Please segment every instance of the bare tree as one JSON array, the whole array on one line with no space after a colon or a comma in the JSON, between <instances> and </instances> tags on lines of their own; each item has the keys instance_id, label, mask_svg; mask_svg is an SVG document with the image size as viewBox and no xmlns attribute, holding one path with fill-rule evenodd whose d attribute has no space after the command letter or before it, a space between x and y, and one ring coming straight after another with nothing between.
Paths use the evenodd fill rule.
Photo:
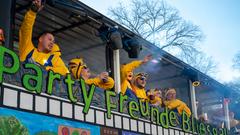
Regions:
<instances>
[{"instance_id":1,"label":"bare tree","mask_svg":"<svg viewBox=\"0 0 240 135\"><path fill-rule=\"evenodd\" d=\"M179 14L178 10L168 5L165 1L161 0L131 0L128 5L121 3L116 7L109 9L109 14L118 22L131 30L145 39L151 42L160 48L166 51L171 52L171 50L178 52L177 56L184 61L189 64L195 67L201 71L208 74L212 73L213 70L215 72L216 64L211 57L208 57L197 49L196 44L203 39L203 34L199 27L193 24L189 21L184 20Z\"/></svg>"},{"instance_id":2,"label":"bare tree","mask_svg":"<svg viewBox=\"0 0 240 135\"><path fill-rule=\"evenodd\" d=\"M234 68L240 70L240 50L235 56L233 60L234 64L233 65Z\"/></svg>"},{"instance_id":3,"label":"bare tree","mask_svg":"<svg viewBox=\"0 0 240 135\"><path fill-rule=\"evenodd\" d=\"M181 53L181 54L177 56L182 59L185 62L189 64L205 74L209 75L214 77L214 74L217 73L217 66L218 64L214 61L212 57L208 56L204 53L200 51L196 51L198 50L194 51L189 55L188 54L186 58L186 54Z\"/></svg>"},{"instance_id":4,"label":"bare tree","mask_svg":"<svg viewBox=\"0 0 240 135\"><path fill-rule=\"evenodd\" d=\"M186 21L179 16L178 10L175 9L167 4L163 1L159 0L131 0L129 5L127 6L120 3L118 7L113 8L109 8L110 14L113 18L121 24L127 27L134 32L139 35L153 43L162 49L168 49L166 48L176 47L184 52L188 52L194 50L195 41L196 42L201 40L203 36L202 32L198 26L194 25L190 22Z\"/></svg>"}]
</instances>

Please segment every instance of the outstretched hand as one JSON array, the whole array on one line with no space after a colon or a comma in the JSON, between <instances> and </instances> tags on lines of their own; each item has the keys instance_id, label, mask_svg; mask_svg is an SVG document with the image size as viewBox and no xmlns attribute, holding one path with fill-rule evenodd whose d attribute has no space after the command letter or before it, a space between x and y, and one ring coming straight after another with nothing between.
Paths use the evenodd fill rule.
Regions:
<instances>
[{"instance_id":1,"label":"outstretched hand","mask_svg":"<svg viewBox=\"0 0 240 135\"><path fill-rule=\"evenodd\" d=\"M151 54L146 56L145 56L143 60L143 64L144 64L151 60L152 59L152 55Z\"/></svg>"},{"instance_id":2,"label":"outstretched hand","mask_svg":"<svg viewBox=\"0 0 240 135\"><path fill-rule=\"evenodd\" d=\"M44 7L42 3L42 0L33 0L32 3L31 9L35 12L38 12Z\"/></svg>"}]
</instances>

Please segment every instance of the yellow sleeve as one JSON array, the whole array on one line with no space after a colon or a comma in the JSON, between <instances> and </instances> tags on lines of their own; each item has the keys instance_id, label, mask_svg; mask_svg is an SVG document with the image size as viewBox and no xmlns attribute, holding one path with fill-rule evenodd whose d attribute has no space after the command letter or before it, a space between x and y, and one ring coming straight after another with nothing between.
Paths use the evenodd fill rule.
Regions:
<instances>
[{"instance_id":1,"label":"yellow sleeve","mask_svg":"<svg viewBox=\"0 0 240 135\"><path fill-rule=\"evenodd\" d=\"M128 71L132 71L136 68L140 66L142 63L142 61L138 60L137 61L133 61L125 65L122 65L121 69L121 73L122 71L124 75L125 74L126 75Z\"/></svg>"},{"instance_id":2,"label":"yellow sleeve","mask_svg":"<svg viewBox=\"0 0 240 135\"><path fill-rule=\"evenodd\" d=\"M94 78L85 80L85 83L89 85L90 85L94 84L95 86L106 90L110 89L114 87L114 80L110 77L108 77L108 81L107 82L103 82L100 78L96 77Z\"/></svg>"},{"instance_id":3,"label":"yellow sleeve","mask_svg":"<svg viewBox=\"0 0 240 135\"><path fill-rule=\"evenodd\" d=\"M191 115L191 111L188 107L183 101L177 99L175 100L171 103L170 102L171 106L170 104L169 109L173 109L177 108L179 114L182 115L183 111L185 111L188 115L189 117Z\"/></svg>"},{"instance_id":4,"label":"yellow sleeve","mask_svg":"<svg viewBox=\"0 0 240 135\"><path fill-rule=\"evenodd\" d=\"M184 102L182 102L180 107L178 109L179 114L182 114L184 110L188 115L189 117L191 115L191 111L188 107Z\"/></svg>"},{"instance_id":5,"label":"yellow sleeve","mask_svg":"<svg viewBox=\"0 0 240 135\"><path fill-rule=\"evenodd\" d=\"M36 15L36 13L30 10L26 13L26 14L22 23L19 33L19 49L20 61L24 61L25 60L28 53L33 49L34 49L34 46L32 42L32 36L33 26L35 21Z\"/></svg>"},{"instance_id":6,"label":"yellow sleeve","mask_svg":"<svg viewBox=\"0 0 240 135\"><path fill-rule=\"evenodd\" d=\"M125 94L126 90L128 86L127 78L127 74L129 71L133 71L135 68L139 67L142 63L142 61L133 61L125 65L122 65L121 68L121 93L124 94Z\"/></svg>"},{"instance_id":7,"label":"yellow sleeve","mask_svg":"<svg viewBox=\"0 0 240 135\"><path fill-rule=\"evenodd\" d=\"M66 68L65 64L61 58L61 57L54 55L54 58L52 60L52 65L53 63L52 67L46 67L46 70L52 70L54 73L58 73L64 76L68 73L69 73L69 71L67 67Z\"/></svg>"},{"instance_id":8,"label":"yellow sleeve","mask_svg":"<svg viewBox=\"0 0 240 135\"><path fill-rule=\"evenodd\" d=\"M149 98L150 103L153 104L159 103L159 105L162 105L162 101L160 97L155 97L155 99L154 100L150 100Z\"/></svg>"},{"instance_id":9,"label":"yellow sleeve","mask_svg":"<svg viewBox=\"0 0 240 135\"><path fill-rule=\"evenodd\" d=\"M167 108L171 110L172 109L174 109L180 106L180 104L179 100L174 100L172 101L165 101L164 104L165 104Z\"/></svg>"}]
</instances>

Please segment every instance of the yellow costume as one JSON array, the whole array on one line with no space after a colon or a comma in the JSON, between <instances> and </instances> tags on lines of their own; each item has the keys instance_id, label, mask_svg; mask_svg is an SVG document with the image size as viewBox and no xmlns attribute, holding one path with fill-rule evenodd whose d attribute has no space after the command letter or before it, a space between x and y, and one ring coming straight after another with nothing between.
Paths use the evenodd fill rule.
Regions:
<instances>
[{"instance_id":1,"label":"yellow costume","mask_svg":"<svg viewBox=\"0 0 240 135\"><path fill-rule=\"evenodd\" d=\"M106 90L110 89L114 87L114 80L110 77L109 76L107 82L103 82L100 78L96 77L94 78L93 78L85 80L85 83L89 85L93 84L98 87Z\"/></svg>"},{"instance_id":2,"label":"yellow costume","mask_svg":"<svg viewBox=\"0 0 240 135\"><path fill-rule=\"evenodd\" d=\"M132 87L130 83L127 79L127 76L129 72L133 72L134 69L138 67L142 64L142 61L133 61L125 65L121 65L121 93L124 95L127 89L128 88L132 90Z\"/></svg>"},{"instance_id":3,"label":"yellow costume","mask_svg":"<svg viewBox=\"0 0 240 135\"><path fill-rule=\"evenodd\" d=\"M177 109L178 112L181 116L184 110L188 115L189 117L191 115L191 111L185 103L177 99L173 99L175 100L168 101L164 101L165 106L169 109L171 110L176 109Z\"/></svg>"},{"instance_id":4,"label":"yellow costume","mask_svg":"<svg viewBox=\"0 0 240 135\"><path fill-rule=\"evenodd\" d=\"M159 105L162 105L162 101L160 97L154 96L156 97L152 100L149 100L150 103L153 104L159 103Z\"/></svg>"},{"instance_id":5,"label":"yellow costume","mask_svg":"<svg viewBox=\"0 0 240 135\"><path fill-rule=\"evenodd\" d=\"M82 59L80 58L75 58L73 59L69 62L70 73L71 72L75 79L80 79L81 77L81 70L85 67L87 66L84 64ZM91 85L93 84L98 87L106 90L109 89L113 88L114 86L114 80L110 77L109 76L106 82L105 82L98 77L96 77L94 78L86 79L85 82L86 84Z\"/></svg>"},{"instance_id":6,"label":"yellow costume","mask_svg":"<svg viewBox=\"0 0 240 135\"><path fill-rule=\"evenodd\" d=\"M26 13L26 15L25 16L19 32L19 49L20 61L28 63L28 62L32 62L43 66L46 67L46 70L51 70L56 73L58 73L62 75L65 75L70 72L69 71L60 57L61 53L52 51L50 53L46 53L40 52L34 46L32 42L32 36L33 26L35 21L36 15L36 13L30 10ZM52 47L54 48L54 46L58 46L56 44Z\"/></svg>"},{"instance_id":7,"label":"yellow costume","mask_svg":"<svg viewBox=\"0 0 240 135\"><path fill-rule=\"evenodd\" d=\"M136 95L139 99L143 99L145 101L149 100L149 99L146 94L146 90L143 88L141 89L137 87L134 85L133 84L133 88Z\"/></svg>"}]
</instances>

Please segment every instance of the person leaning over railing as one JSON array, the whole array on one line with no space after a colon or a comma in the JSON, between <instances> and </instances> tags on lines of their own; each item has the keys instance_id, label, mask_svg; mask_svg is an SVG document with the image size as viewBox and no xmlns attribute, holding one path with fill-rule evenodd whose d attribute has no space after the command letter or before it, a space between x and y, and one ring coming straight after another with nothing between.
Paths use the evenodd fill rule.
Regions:
<instances>
[{"instance_id":1,"label":"person leaning over railing","mask_svg":"<svg viewBox=\"0 0 240 135\"><path fill-rule=\"evenodd\" d=\"M171 88L167 90L165 94L165 99L164 103L165 107L169 109L177 112L181 115L182 115L183 111L185 111L189 117L191 115L191 111L187 105L182 101L178 99L176 99L176 90L173 88Z\"/></svg>"},{"instance_id":2,"label":"person leaning over railing","mask_svg":"<svg viewBox=\"0 0 240 135\"><path fill-rule=\"evenodd\" d=\"M98 75L98 76L94 78L89 78L91 77L91 73L89 68L87 66L83 61L81 58L73 58L75 59L71 59L68 65L69 65L69 69L72 75L75 79L80 79L80 78L84 79L86 84L91 85L93 84L98 87L106 90L110 89L114 87L114 80L110 77L109 76L107 72L103 72Z\"/></svg>"},{"instance_id":3,"label":"person leaning over railing","mask_svg":"<svg viewBox=\"0 0 240 135\"><path fill-rule=\"evenodd\" d=\"M124 96L125 95L127 91L127 95L130 96L132 95L132 88L131 84L133 80L132 81L133 77L133 70L141 65L146 63L152 59L152 56L150 55L146 55L148 56L145 56L143 60L139 60L133 61L129 63L121 65L120 71L121 73L121 92Z\"/></svg>"},{"instance_id":4,"label":"person leaning over railing","mask_svg":"<svg viewBox=\"0 0 240 135\"><path fill-rule=\"evenodd\" d=\"M33 27L37 13L44 7L41 4L41 0L34 0L30 10L27 12L22 23L19 33L19 49L20 61L26 63L34 63L43 66L48 70L52 70L53 72L58 73L62 75L66 75L69 72L63 61L60 56L61 54L56 56L56 52L53 51L53 48L58 48L58 47L55 43L54 37L51 33L47 32L43 33L39 38L38 40L38 44L37 48L35 48L32 42L32 35Z\"/></svg>"}]
</instances>

